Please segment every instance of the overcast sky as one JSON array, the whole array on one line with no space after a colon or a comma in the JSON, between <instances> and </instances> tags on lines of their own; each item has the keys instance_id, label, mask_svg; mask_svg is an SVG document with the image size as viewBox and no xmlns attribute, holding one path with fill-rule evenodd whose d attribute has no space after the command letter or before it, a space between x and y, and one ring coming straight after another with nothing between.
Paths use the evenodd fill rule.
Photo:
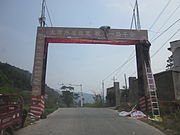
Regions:
<instances>
[{"instance_id":1,"label":"overcast sky","mask_svg":"<svg viewBox=\"0 0 180 135\"><path fill-rule=\"evenodd\" d=\"M92 93L93 92L101 92L101 82L112 72L123 64L134 51L134 46L109 46L98 45L58 44L49 44L48 61L46 83L51 87L56 88L60 87L59 83L72 84L83 84L83 91ZM42 0L0 0L0 61L5 62L29 71L32 72L34 56L36 32L36 29L39 24L38 19L40 15ZM136 0L46 0L52 21L54 27L83 27L98 28L101 26L108 25L112 28L129 29L130 27L132 15L132 7ZM140 20L142 29L147 29L149 33L149 40L152 41L152 38L157 36L177 20L180 18L180 0L139 0ZM151 50L151 55L154 53L164 44L163 48L152 58L152 66L154 74L165 70L167 57L172 54L166 49L170 46L169 41L180 40L180 31L172 38L168 40L180 27L180 23L178 22L160 37L152 43ZM105 87L111 87L112 85L114 75L120 83L121 87L124 85L124 73L126 73L127 77L132 76L136 76L136 63L134 58L131 62L122 68L105 80ZM150 27L168 2L169 2L168 6L150 30ZM46 14L47 20L46 22L49 27L50 25L48 17ZM163 28L160 31L158 30L165 24Z\"/></svg>"}]
</instances>

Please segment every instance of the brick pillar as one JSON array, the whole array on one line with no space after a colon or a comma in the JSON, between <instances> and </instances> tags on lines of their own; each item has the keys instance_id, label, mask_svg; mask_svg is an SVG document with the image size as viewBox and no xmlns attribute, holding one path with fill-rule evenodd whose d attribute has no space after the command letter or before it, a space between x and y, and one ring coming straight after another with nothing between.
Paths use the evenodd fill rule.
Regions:
<instances>
[{"instance_id":1,"label":"brick pillar","mask_svg":"<svg viewBox=\"0 0 180 135\"><path fill-rule=\"evenodd\" d=\"M45 83L46 67L47 59L48 43L45 42L45 29L39 29L39 27L37 31L36 44L35 50L34 63L32 77L32 99L31 110L30 110L32 114L38 117L42 116L41 115L44 111L44 101L45 87Z\"/></svg>"}]
</instances>

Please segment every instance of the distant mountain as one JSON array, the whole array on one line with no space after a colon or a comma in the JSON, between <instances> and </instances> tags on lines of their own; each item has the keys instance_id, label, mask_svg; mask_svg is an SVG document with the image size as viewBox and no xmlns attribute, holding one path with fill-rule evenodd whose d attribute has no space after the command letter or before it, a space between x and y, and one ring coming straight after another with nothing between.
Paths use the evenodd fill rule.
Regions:
<instances>
[{"instance_id":1,"label":"distant mountain","mask_svg":"<svg viewBox=\"0 0 180 135\"><path fill-rule=\"evenodd\" d=\"M93 96L95 95L87 93L83 93L83 98L85 99L84 102L85 103L89 103L90 104L94 103L94 101Z\"/></svg>"},{"instance_id":2,"label":"distant mountain","mask_svg":"<svg viewBox=\"0 0 180 135\"><path fill-rule=\"evenodd\" d=\"M87 104L93 104L94 102L93 96L95 96L93 94L85 93L83 93L84 103ZM78 93L80 95L80 93L76 92L74 93ZM79 98L78 100L80 100L80 96Z\"/></svg>"}]
</instances>

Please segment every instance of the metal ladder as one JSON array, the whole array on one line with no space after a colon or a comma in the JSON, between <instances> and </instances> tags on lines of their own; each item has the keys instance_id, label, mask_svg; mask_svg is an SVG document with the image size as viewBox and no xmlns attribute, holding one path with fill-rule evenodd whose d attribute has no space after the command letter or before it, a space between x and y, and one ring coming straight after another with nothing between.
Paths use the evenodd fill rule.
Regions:
<instances>
[{"instance_id":1,"label":"metal ladder","mask_svg":"<svg viewBox=\"0 0 180 135\"><path fill-rule=\"evenodd\" d=\"M156 86L153 74L152 73L150 65L148 68L145 63L145 66L147 78L148 90L147 92L149 97L150 105L151 108L147 108L150 109L151 109L152 113L152 116L155 117L160 117L160 112L158 100L157 96L156 87Z\"/></svg>"}]
</instances>

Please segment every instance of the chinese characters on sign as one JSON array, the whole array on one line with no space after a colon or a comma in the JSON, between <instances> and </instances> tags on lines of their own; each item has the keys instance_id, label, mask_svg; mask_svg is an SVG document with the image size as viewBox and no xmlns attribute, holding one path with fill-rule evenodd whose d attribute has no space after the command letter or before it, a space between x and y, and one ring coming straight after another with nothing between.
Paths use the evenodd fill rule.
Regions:
<instances>
[{"instance_id":1,"label":"chinese characters on sign","mask_svg":"<svg viewBox=\"0 0 180 135\"><path fill-rule=\"evenodd\" d=\"M54 37L61 38L80 38L97 39L103 39L105 38L104 33L105 32L100 29L88 28L72 28L48 27L39 27L38 30L40 34L44 34L45 37L49 37L56 38ZM108 29L107 35L108 39L113 40L111 39L115 39L136 40L148 40L147 30L133 30L115 29L110 29L109 31Z\"/></svg>"}]
</instances>

